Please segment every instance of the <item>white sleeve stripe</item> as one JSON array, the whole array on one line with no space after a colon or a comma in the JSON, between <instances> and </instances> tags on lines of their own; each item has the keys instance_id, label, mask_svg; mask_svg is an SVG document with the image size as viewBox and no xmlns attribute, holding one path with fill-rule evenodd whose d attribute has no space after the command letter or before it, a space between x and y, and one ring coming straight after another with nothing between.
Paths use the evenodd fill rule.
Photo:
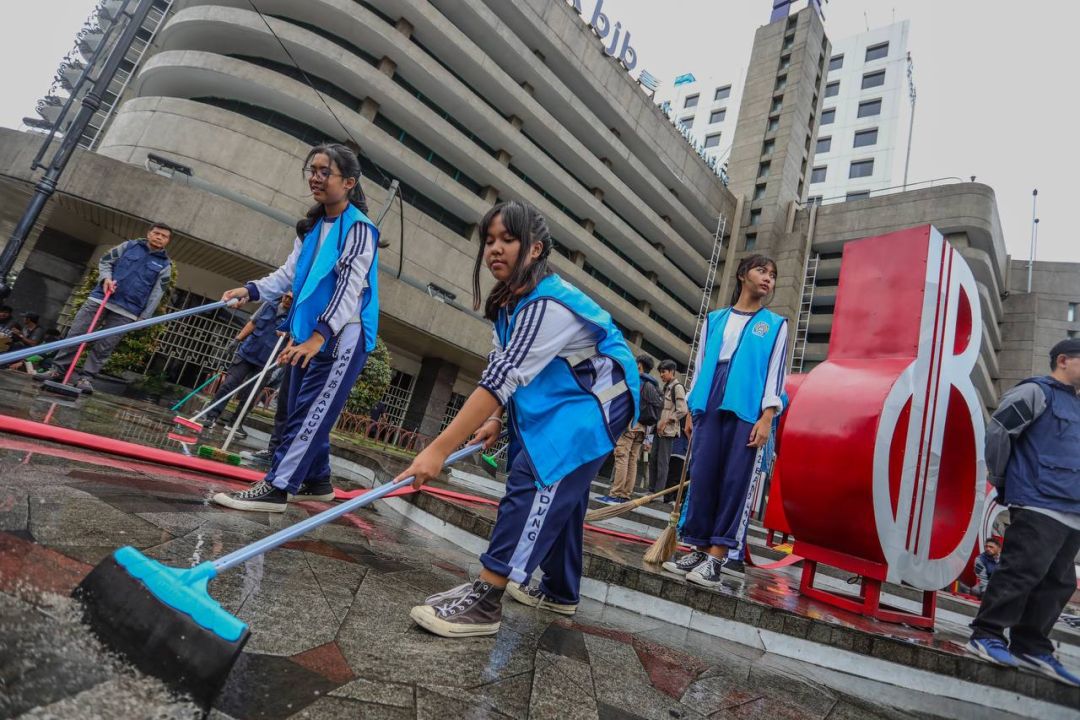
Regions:
<instances>
[{"instance_id":1,"label":"white sleeve stripe","mask_svg":"<svg viewBox=\"0 0 1080 720\"><path fill-rule=\"evenodd\" d=\"M345 272L338 278L334 293L327 308L320 317L320 321L328 323L337 311L349 285L353 268L352 262L366 249L367 241L366 225L358 223L349 234L352 239L352 244L347 254L339 263L345 266Z\"/></svg>"},{"instance_id":2,"label":"white sleeve stripe","mask_svg":"<svg viewBox=\"0 0 1080 720\"><path fill-rule=\"evenodd\" d=\"M505 383L507 377L511 371L518 368L527 355L528 351L538 334L546 305L546 300L541 300L526 307L522 313L521 324L516 328L508 344L507 351L489 367L489 372L485 373L487 381L496 387L501 388Z\"/></svg>"}]
</instances>

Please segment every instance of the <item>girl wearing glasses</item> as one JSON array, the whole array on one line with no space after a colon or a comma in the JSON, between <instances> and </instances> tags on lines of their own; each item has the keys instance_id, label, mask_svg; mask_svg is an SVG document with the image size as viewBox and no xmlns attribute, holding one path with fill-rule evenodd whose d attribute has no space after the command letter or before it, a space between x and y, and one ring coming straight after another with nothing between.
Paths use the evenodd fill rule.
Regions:
<instances>
[{"instance_id":1,"label":"girl wearing glasses","mask_svg":"<svg viewBox=\"0 0 1080 720\"><path fill-rule=\"evenodd\" d=\"M288 333L288 342L278 359L279 364L292 366L287 391L288 417L283 438L274 456L266 478L243 492L219 493L213 498L216 503L239 510L284 512L290 494L306 500L330 501L334 497L329 460L329 435L368 356L375 346L379 309L377 283L378 230L366 215L367 205L360 185L361 169L357 156L342 144L327 144L314 147L306 158L304 172L315 203L297 225L293 250L283 266L265 277L224 293L222 299L275 301L289 290L295 299L283 330Z\"/></svg>"},{"instance_id":2,"label":"girl wearing glasses","mask_svg":"<svg viewBox=\"0 0 1080 720\"><path fill-rule=\"evenodd\" d=\"M480 222L481 245L475 263L473 283L475 308L480 309L480 267L486 265L496 281L484 304L484 315L494 323L493 350L479 384L451 423L398 478L415 474L417 487L438 475L448 453L472 436L490 448L507 424L510 434L506 488L478 580L430 597L410 612L415 623L444 638L490 635L499 631L503 590L517 602L570 616L576 611L582 570L583 519L588 505L590 484L619 437L637 416L639 381L636 361L611 316L589 297L550 271L548 260L553 244L545 219L533 205L512 201L494 206ZM529 579L538 566L544 576L538 586L530 586Z\"/></svg>"}]
</instances>

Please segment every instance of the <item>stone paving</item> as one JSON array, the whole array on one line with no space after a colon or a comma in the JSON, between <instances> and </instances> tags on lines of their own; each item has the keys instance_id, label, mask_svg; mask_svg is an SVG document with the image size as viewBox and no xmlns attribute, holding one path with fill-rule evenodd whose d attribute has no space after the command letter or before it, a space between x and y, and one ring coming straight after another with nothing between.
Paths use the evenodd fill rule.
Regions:
<instances>
[{"instance_id":1,"label":"stone paving","mask_svg":"<svg viewBox=\"0 0 1080 720\"><path fill-rule=\"evenodd\" d=\"M588 601L572 619L507 603L503 629L496 637L447 642L413 626L406 611L427 594L460 583L475 567L475 559L385 509L358 512L212 582L212 595L254 628L251 639L210 718L433 718L437 717L698 718L702 717L893 718L917 716L838 691L806 678L809 669L779 662L744 647ZM0 451L0 662L0 717L191 717L198 709L169 695L158 681L138 677L108 656L81 625L67 594L89 569L119 544L130 544L174 566L187 566L230 550L325 507L316 503L294 504L283 517L218 509L207 502L208 494L235 484L97 454L41 445L29 452L17 440L0 437Z\"/></svg>"},{"instance_id":2,"label":"stone paving","mask_svg":"<svg viewBox=\"0 0 1080 720\"><path fill-rule=\"evenodd\" d=\"M496 637L449 641L430 635L411 624L407 610L427 595L456 585L479 572L476 558L380 504L342 518L212 581L212 596L252 627L252 637L209 718L597 718L882 718L937 717L1004 718L1014 716L829 671L586 599L572 618L526 608L506 599L503 628ZM91 567L120 545L129 544L170 565L183 568L216 557L326 507L318 503L294 503L284 515L236 512L208 502L214 492L239 488L241 484L173 468L0 434L0 717L202 717L200 709L168 693L161 681L140 676L104 650L78 620L78 609L67 596ZM172 414L140 403L97 397L52 409L51 417L62 424L152 444ZM1 411L21 402L22 415L42 420L51 405L34 399L33 388L1 376Z\"/></svg>"}]
</instances>

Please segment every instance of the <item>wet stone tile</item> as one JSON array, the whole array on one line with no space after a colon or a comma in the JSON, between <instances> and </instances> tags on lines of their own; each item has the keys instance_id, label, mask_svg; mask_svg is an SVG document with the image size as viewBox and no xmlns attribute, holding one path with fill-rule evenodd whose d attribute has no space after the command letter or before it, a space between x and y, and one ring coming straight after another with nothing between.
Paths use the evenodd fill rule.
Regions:
<instances>
[{"instance_id":1,"label":"wet stone tile","mask_svg":"<svg viewBox=\"0 0 1080 720\"><path fill-rule=\"evenodd\" d=\"M317 700L296 714L289 716L291 720L412 720L416 717L412 710L362 702L347 698L333 697L325 697Z\"/></svg>"},{"instance_id":2,"label":"wet stone tile","mask_svg":"<svg viewBox=\"0 0 1080 720\"><path fill-rule=\"evenodd\" d=\"M330 693L331 696L348 698L368 703L403 708L415 708L415 688L411 685L389 682L378 682L362 678L358 678L343 685Z\"/></svg>"},{"instance_id":3,"label":"wet stone tile","mask_svg":"<svg viewBox=\"0 0 1080 720\"><path fill-rule=\"evenodd\" d=\"M541 636L538 645L538 649L585 663L590 662L583 635L580 630L567 628L555 623L551 623Z\"/></svg>"},{"instance_id":4,"label":"wet stone tile","mask_svg":"<svg viewBox=\"0 0 1080 720\"><path fill-rule=\"evenodd\" d=\"M234 666L221 693L214 703L214 707L237 718L263 718L270 720L287 718L304 709L338 686L337 684L285 658L252 653L245 651Z\"/></svg>"}]
</instances>

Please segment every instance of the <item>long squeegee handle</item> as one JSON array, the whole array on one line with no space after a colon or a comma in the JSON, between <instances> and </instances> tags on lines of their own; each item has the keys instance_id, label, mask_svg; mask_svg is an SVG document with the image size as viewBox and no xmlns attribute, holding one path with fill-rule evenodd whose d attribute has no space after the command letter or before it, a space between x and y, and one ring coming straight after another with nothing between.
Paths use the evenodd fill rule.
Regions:
<instances>
[{"instance_id":1,"label":"long squeegee handle","mask_svg":"<svg viewBox=\"0 0 1080 720\"><path fill-rule=\"evenodd\" d=\"M172 312L164 315L152 317L117 326L63 339L0 355L0 366L19 361L36 354L44 354L83 343L87 343L139 330L166 322L211 311L228 306L234 306L240 303L234 299L229 301L219 301L200 306Z\"/></svg>"},{"instance_id":2,"label":"long squeegee handle","mask_svg":"<svg viewBox=\"0 0 1080 720\"><path fill-rule=\"evenodd\" d=\"M264 538L213 561L214 568L219 572L224 571L296 538L313 529L364 506L412 483L414 478L410 476L399 481L382 485L372 489L365 493L292 525ZM447 458L444 468L482 449L482 444L477 443L458 450Z\"/></svg>"}]
</instances>

